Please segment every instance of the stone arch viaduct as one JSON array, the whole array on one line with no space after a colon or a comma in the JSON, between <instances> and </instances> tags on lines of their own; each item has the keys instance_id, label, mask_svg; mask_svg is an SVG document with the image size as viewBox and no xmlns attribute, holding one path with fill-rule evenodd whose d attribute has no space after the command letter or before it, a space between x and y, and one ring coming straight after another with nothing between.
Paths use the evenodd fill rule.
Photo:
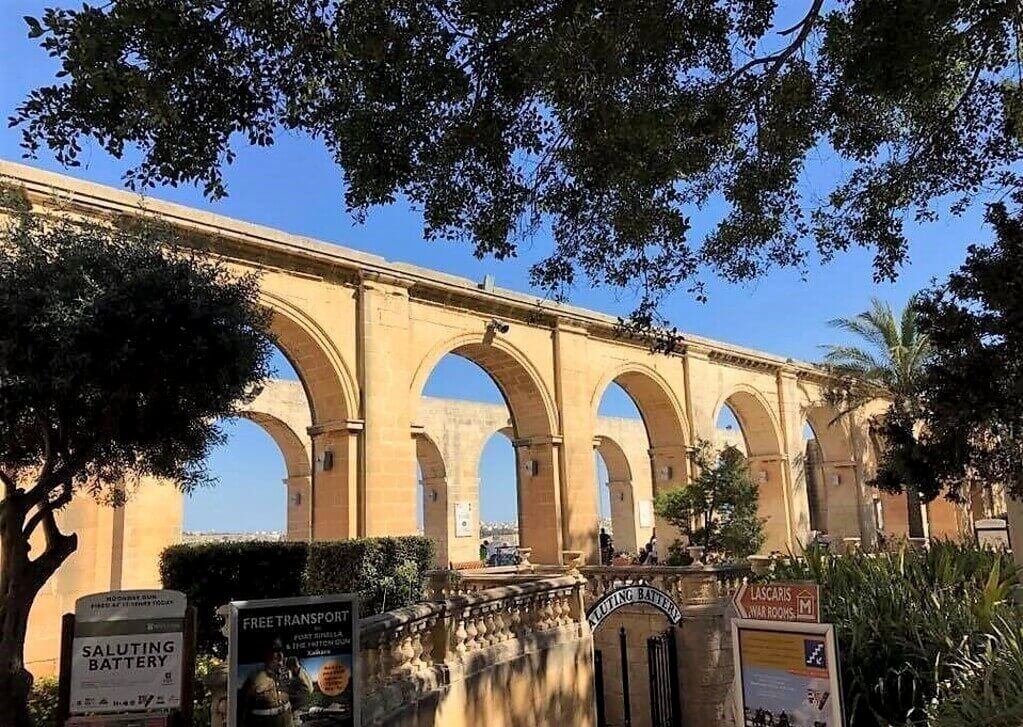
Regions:
<instances>
[{"instance_id":1,"label":"stone arch viaduct","mask_svg":"<svg viewBox=\"0 0 1023 727\"><path fill-rule=\"evenodd\" d=\"M688 334L675 354L654 354L642 343L620 336L616 318L359 252L7 162L0 162L0 183L22 189L34 210L108 220L145 214L179 229L185 242L226 261L240 273L257 272L278 345L300 375L310 422L303 433L272 412L254 407L248 416L268 430L284 452L290 482L302 491L288 525L312 540L402 534L416 531L416 463L436 491L443 518L432 521L451 561L474 559L478 540L455 533L455 503L475 504L476 493L451 471L461 463L446 461L424 422L423 386L441 358L451 353L482 366L500 389L510 413L507 430L516 451L521 543L532 548L533 563L560 563L578 551L591 563L597 558L594 446L617 472L620 485L637 477L622 467L615 441L597 429L597 406L612 381L624 388L640 410L647 440L646 461L637 465L648 473L653 494L682 485L690 475L689 452L698 439L713 439L720 410L728 405L740 423L751 470L761 487L761 515L767 519L767 550L794 549L815 528L837 537L874 537L876 500L867 483L876 459L863 414L832 423L835 413L823 400L824 372L813 365ZM824 507L811 511L803 432L808 422L818 436Z\"/></svg>"}]
</instances>

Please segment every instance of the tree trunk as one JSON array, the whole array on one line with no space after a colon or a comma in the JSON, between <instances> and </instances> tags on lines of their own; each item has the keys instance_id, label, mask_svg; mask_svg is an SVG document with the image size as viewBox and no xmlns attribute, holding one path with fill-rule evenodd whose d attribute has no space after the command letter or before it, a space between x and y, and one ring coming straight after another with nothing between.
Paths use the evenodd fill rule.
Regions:
<instances>
[{"instance_id":1,"label":"tree trunk","mask_svg":"<svg viewBox=\"0 0 1023 727\"><path fill-rule=\"evenodd\" d=\"M15 494L0 502L0 723L5 727L32 727L28 711L28 699L33 681L32 674L25 668L24 648L30 610L40 588L73 551L60 544L55 552L48 547L36 560L29 560L29 543L23 531L27 514L22 494Z\"/></svg>"}]
</instances>

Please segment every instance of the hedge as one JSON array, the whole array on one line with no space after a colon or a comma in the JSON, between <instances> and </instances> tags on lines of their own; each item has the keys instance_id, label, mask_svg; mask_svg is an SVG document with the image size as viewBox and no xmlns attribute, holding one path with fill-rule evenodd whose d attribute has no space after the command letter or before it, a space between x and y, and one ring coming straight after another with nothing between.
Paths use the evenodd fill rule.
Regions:
<instances>
[{"instance_id":1,"label":"hedge","mask_svg":"<svg viewBox=\"0 0 1023 727\"><path fill-rule=\"evenodd\" d=\"M371 538L343 541L311 543L306 568L305 594L312 595L359 591L361 598L360 613L375 614L409 605L422 599L424 584L423 574L432 567L434 556L433 541L416 535L407 537Z\"/></svg>"},{"instance_id":2,"label":"hedge","mask_svg":"<svg viewBox=\"0 0 1023 727\"><path fill-rule=\"evenodd\" d=\"M216 609L229 601L359 592L361 598L360 613L367 615L402 607L421 600L424 587L424 574L432 566L434 553L432 540L418 536L371 538L313 543L265 541L174 545L164 550L159 561L163 587L184 592L189 603L197 608L197 648L200 653L226 657L226 643Z\"/></svg>"}]
</instances>

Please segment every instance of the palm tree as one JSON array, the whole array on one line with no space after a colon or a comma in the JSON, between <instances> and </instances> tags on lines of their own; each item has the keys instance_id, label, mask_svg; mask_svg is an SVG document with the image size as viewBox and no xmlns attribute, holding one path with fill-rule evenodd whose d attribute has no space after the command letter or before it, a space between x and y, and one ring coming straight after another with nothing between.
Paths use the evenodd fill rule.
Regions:
<instances>
[{"instance_id":1,"label":"palm tree","mask_svg":"<svg viewBox=\"0 0 1023 727\"><path fill-rule=\"evenodd\" d=\"M903 412L911 412L931 349L929 338L919 330L914 300L910 299L897 318L889 303L874 298L871 302L871 309L851 318L839 318L828 322L832 327L863 339L864 346L836 344L822 346L826 351L823 364L840 377L841 383L832 390L832 397L840 407L836 420L853 412L878 398L887 398ZM910 536L923 536L923 526L919 493L912 488L906 488Z\"/></svg>"},{"instance_id":2,"label":"palm tree","mask_svg":"<svg viewBox=\"0 0 1023 727\"><path fill-rule=\"evenodd\" d=\"M826 350L824 366L843 377L840 417L860 408L870 401L879 397L890 398L896 405L903 405L911 401L915 395L931 348L928 336L920 332L914 302L912 298L897 317L888 303L875 298L871 302L871 309L850 318L840 318L829 321L829 326L861 338L865 345L829 344L821 347Z\"/></svg>"}]
</instances>

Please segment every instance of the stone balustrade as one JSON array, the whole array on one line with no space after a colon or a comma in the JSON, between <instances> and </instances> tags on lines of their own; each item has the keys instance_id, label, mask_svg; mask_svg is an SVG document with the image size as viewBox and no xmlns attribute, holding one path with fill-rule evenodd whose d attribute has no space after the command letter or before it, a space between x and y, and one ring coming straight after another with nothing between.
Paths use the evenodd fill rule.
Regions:
<instances>
[{"instance_id":1,"label":"stone balustrade","mask_svg":"<svg viewBox=\"0 0 1023 727\"><path fill-rule=\"evenodd\" d=\"M362 670L363 725L401 723L403 712L416 712L416 706L457 681L465 681L483 670L556 645L588 638L583 600L584 579L578 573L544 578L531 577L529 582L488 587L461 593L450 593L441 600L434 600L365 619L360 632L360 658Z\"/></svg>"},{"instance_id":2,"label":"stone balustrade","mask_svg":"<svg viewBox=\"0 0 1023 727\"><path fill-rule=\"evenodd\" d=\"M632 585L646 585L654 587L670 595L682 609L720 606L728 603L750 571L747 567L732 565L708 566L638 566L584 566L578 570L587 580L585 602L587 606L615 588Z\"/></svg>"},{"instance_id":3,"label":"stone balustrade","mask_svg":"<svg viewBox=\"0 0 1023 727\"><path fill-rule=\"evenodd\" d=\"M584 605L588 606L613 589L622 586L643 584L655 587L671 596L681 608L694 608L727 604L738 589L744 578L750 575L750 568L744 565L664 566L583 566L577 569L558 568L549 566L534 566L478 569L469 571L435 571L431 573L428 588L432 597L443 598L480 592L497 587L523 584L566 573L577 573L585 579Z\"/></svg>"}]
</instances>

